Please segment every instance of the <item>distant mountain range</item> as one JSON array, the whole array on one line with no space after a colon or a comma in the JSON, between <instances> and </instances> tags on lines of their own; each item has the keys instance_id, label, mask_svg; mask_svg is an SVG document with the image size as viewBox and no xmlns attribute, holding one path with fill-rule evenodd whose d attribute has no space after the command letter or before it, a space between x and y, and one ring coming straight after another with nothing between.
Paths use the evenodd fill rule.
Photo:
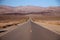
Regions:
<instances>
[{"instance_id":1,"label":"distant mountain range","mask_svg":"<svg viewBox=\"0 0 60 40\"><path fill-rule=\"evenodd\" d=\"M49 7L45 7L33 6L24 6L14 7L2 5L0 5L0 14L37 14L46 15L50 15L54 16L52 15L56 16L60 16L60 6Z\"/></svg>"}]
</instances>

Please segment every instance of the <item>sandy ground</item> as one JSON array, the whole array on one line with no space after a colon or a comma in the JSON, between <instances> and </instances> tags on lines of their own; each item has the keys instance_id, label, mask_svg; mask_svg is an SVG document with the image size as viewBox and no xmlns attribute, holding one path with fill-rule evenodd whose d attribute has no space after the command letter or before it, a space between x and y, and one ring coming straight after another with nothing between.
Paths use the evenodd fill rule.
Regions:
<instances>
[{"instance_id":1,"label":"sandy ground","mask_svg":"<svg viewBox=\"0 0 60 40\"><path fill-rule=\"evenodd\" d=\"M18 19L14 20L9 20L1 22L0 23L0 28L4 28L15 25L25 22L29 19L27 18L23 18L21 19L20 19L16 20ZM8 22L7 23L7 21L8 21Z\"/></svg>"}]
</instances>

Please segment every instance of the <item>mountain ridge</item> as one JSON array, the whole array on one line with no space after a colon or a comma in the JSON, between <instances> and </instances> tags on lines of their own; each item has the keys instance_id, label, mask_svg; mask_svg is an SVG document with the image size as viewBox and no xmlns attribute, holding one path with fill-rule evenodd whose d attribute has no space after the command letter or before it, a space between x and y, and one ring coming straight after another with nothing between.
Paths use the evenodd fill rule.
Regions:
<instances>
[{"instance_id":1,"label":"mountain ridge","mask_svg":"<svg viewBox=\"0 0 60 40\"><path fill-rule=\"evenodd\" d=\"M49 15L55 15L60 16L60 6L49 7L45 7L33 6L20 6L16 7L6 6L3 5L2 7L0 4L0 14L12 13L16 14L15 13L19 14L17 13L24 14L36 14Z\"/></svg>"}]
</instances>

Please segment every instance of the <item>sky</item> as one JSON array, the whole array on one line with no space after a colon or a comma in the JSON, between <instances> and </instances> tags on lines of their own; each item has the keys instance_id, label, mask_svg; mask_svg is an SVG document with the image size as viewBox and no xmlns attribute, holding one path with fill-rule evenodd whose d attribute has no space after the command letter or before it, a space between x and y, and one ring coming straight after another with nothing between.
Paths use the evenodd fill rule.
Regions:
<instances>
[{"instance_id":1,"label":"sky","mask_svg":"<svg viewBox=\"0 0 60 40\"><path fill-rule=\"evenodd\" d=\"M60 1L58 0L0 0L0 5L5 5L12 6L16 7L14 6L39 6L43 7L54 6L60 6Z\"/></svg>"}]
</instances>

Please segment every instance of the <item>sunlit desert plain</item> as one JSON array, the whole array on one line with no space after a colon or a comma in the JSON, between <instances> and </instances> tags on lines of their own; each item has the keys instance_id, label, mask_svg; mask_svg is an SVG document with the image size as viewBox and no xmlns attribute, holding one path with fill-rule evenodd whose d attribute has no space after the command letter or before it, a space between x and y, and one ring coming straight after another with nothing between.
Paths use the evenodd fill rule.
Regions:
<instances>
[{"instance_id":1,"label":"sunlit desert plain","mask_svg":"<svg viewBox=\"0 0 60 40\"><path fill-rule=\"evenodd\" d=\"M27 21L29 18L26 16L21 15L23 16L20 15L0 15L0 28L5 28L10 26L14 26L15 25L20 24Z\"/></svg>"},{"instance_id":2,"label":"sunlit desert plain","mask_svg":"<svg viewBox=\"0 0 60 40\"><path fill-rule=\"evenodd\" d=\"M44 17L38 16L33 16L32 19L34 22L43 23L49 25L51 24L52 25L60 26L60 17L48 16L42 16Z\"/></svg>"}]
</instances>

